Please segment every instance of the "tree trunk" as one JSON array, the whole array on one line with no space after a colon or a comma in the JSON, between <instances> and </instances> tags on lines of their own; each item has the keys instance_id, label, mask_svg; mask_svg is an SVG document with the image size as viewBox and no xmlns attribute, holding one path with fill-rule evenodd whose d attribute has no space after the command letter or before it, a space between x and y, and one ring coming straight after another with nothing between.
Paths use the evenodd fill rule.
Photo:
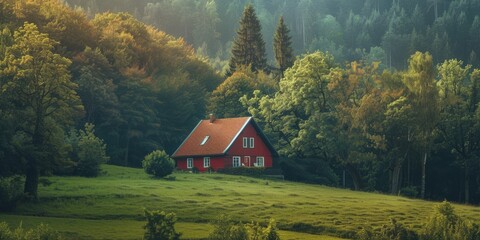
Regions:
<instances>
[{"instance_id":1,"label":"tree trunk","mask_svg":"<svg viewBox=\"0 0 480 240\"><path fill-rule=\"evenodd\" d=\"M129 145L130 141L129 130L127 130L126 143L124 159L124 166L127 167L128 167L129 161Z\"/></svg>"},{"instance_id":2,"label":"tree trunk","mask_svg":"<svg viewBox=\"0 0 480 240\"><path fill-rule=\"evenodd\" d=\"M354 186L354 190L359 190L363 189L363 185L361 177L358 171L355 167L351 166L346 166L346 168L352 178Z\"/></svg>"},{"instance_id":3,"label":"tree trunk","mask_svg":"<svg viewBox=\"0 0 480 240\"><path fill-rule=\"evenodd\" d=\"M304 51L306 47L305 31L305 23L304 16L302 16L302 30L303 46Z\"/></svg>"},{"instance_id":4,"label":"tree trunk","mask_svg":"<svg viewBox=\"0 0 480 240\"><path fill-rule=\"evenodd\" d=\"M26 172L26 178L24 188L24 193L36 199L38 198L38 189L39 175L39 171L37 163L33 156L31 156L27 163Z\"/></svg>"},{"instance_id":5,"label":"tree trunk","mask_svg":"<svg viewBox=\"0 0 480 240\"><path fill-rule=\"evenodd\" d=\"M465 162L465 174L464 179L465 183L464 181L465 186L464 184L465 192L465 203L468 204L469 202L469 194L470 196L469 187L470 189L469 184L469 173L468 173L469 171L467 162Z\"/></svg>"},{"instance_id":6,"label":"tree trunk","mask_svg":"<svg viewBox=\"0 0 480 240\"><path fill-rule=\"evenodd\" d=\"M397 195L399 190L399 186L400 180L399 182L401 170L402 168L403 160L397 159L395 162L395 163L392 175L391 194L393 195Z\"/></svg>"},{"instance_id":7,"label":"tree trunk","mask_svg":"<svg viewBox=\"0 0 480 240\"><path fill-rule=\"evenodd\" d=\"M407 163L407 178L406 182L407 186L410 186L411 184L410 178L411 170L411 161L410 156L408 156Z\"/></svg>"},{"instance_id":8,"label":"tree trunk","mask_svg":"<svg viewBox=\"0 0 480 240\"><path fill-rule=\"evenodd\" d=\"M425 198L425 194L426 176L426 169L427 157L427 153L425 150L424 155L424 157L422 163L422 172L421 189L421 198L423 199Z\"/></svg>"},{"instance_id":9,"label":"tree trunk","mask_svg":"<svg viewBox=\"0 0 480 240\"><path fill-rule=\"evenodd\" d=\"M30 196L37 200L38 194L39 171L38 162L42 154L38 154L41 150L43 145L44 127L44 117L43 110L40 106L36 111L35 125L32 138L32 143L35 151L27 156L26 177L24 188L24 193Z\"/></svg>"}]
</instances>

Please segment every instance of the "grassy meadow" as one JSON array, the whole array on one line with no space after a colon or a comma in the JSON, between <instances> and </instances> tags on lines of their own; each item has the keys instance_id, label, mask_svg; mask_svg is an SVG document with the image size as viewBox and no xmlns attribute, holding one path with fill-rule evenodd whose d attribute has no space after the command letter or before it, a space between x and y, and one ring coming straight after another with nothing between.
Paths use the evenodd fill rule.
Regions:
<instances>
[{"instance_id":1,"label":"grassy meadow","mask_svg":"<svg viewBox=\"0 0 480 240\"><path fill-rule=\"evenodd\" d=\"M175 180L154 179L145 174L142 169L127 168L108 165L103 165L104 174L96 178L70 177L47 177L51 185L39 187L39 201L35 203L21 203L15 211L7 214L0 214L0 221L5 221L14 227L22 223L23 227L27 228L43 222L58 230L69 239L141 239L144 225L143 208L156 209L177 213L178 221L176 225L177 230L183 233L182 237L188 239L201 239L207 237L213 226L208 223L222 214L226 214L237 220L244 222L256 221L267 222L269 218L276 218L282 239L340 239L332 236L346 237L357 231L361 227L378 227L389 222L392 217L407 225L419 229L437 203L392 196L339 189L322 186L297 183L279 180L266 180L248 177L217 174L201 174L175 173ZM454 205L457 214L480 224L480 207Z\"/></svg>"}]
</instances>

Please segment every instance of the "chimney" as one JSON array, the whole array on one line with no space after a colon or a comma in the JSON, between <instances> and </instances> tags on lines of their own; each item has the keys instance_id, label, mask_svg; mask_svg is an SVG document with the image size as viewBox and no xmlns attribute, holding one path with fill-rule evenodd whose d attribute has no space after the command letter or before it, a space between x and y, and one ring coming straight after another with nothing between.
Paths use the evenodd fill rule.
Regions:
<instances>
[{"instance_id":1,"label":"chimney","mask_svg":"<svg viewBox=\"0 0 480 240\"><path fill-rule=\"evenodd\" d=\"M209 114L209 119L210 123L213 123L216 119L214 114Z\"/></svg>"}]
</instances>

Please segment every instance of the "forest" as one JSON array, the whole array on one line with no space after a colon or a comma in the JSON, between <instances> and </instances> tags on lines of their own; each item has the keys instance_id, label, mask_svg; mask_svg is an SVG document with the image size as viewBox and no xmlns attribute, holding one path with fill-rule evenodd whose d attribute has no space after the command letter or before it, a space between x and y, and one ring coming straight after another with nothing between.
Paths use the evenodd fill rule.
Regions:
<instances>
[{"instance_id":1,"label":"forest","mask_svg":"<svg viewBox=\"0 0 480 240\"><path fill-rule=\"evenodd\" d=\"M60 2L56 0L0 0L0 176L25 175L25 192L36 195L40 175L56 174L64 175L85 173L95 145L101 158L92 160L123 166L140 167L142 159L153 150L161 149L171 154L198 122L210 113L223 117L252 115L262 127L282 157L278 165L289 180L430 199L479 204L480 200L480 71L476 54L480 45L480 0L381 1L377 0L347 1L280 0L234 1L196 0L129 1L71 0Z\"/></svg>"}]
</instances>

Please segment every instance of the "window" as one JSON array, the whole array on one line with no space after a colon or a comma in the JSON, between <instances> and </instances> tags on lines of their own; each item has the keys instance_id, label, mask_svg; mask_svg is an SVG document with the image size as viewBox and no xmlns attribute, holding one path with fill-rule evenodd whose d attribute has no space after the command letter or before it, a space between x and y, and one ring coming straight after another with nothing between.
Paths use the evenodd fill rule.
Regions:
<instances>
[{"instance_id":1,"label":"window","mask_svg":"<svg viewBox=\"0 0 480 240\"><path fill-rule=\"evenodd\" d=\"M247 137L243 137L243 148L248 148L248 138Z\"/></svg>"},{"instance_id":2,"label":"window","mask_svg":"<svg viewBox=\"0 0 480 240\"><path fill-rule=\"evenodd\" d=\"M204 168L209 168L210 166L210 157L204 157L203 160L203 164Z\"/></svg>"},{"instance_id":3,"label":"window","mask_svg":"<svg viewBox=\"0 0 480 240\"><path fill-rule=\"evenodd\" d=\"M193 158L187 158L187 168L193 168Z\"/></svg>"},{"instance_id":4,"label":"window","mask_svg":"<svg viewBox=\"0 0 480 240\"><path fill-rule=\"evenodd\" d=\"M233 160L232 166L235 167L240 167L241 158L239 156L235 156L234 155Z\"/></svg>"},{"instance_id":5,"label":"window","mask_svg":"<svg viewBox=\"0 0 480 240\"><path fill-rule=\"evenodd\" d=\"M200 144L201 145L203 145L208 141L209 137L208 135L207 135Z\"/></svg>"},{"instance_id":6,"label":"window","mask_svg":"<svg viewBox=\"0 0 480 240\"><path fill-rule=\"evenodd\" d=\"M262 156L258 156L260 157L256 157L256 161L255 166L258 167L264 167L264 157Z\"/></svg>"},{"instance_id":7,"label":"window","mask_svg":"<svg viewBox=\"0 0 480 240\"><path fill-rule=\"evenodd\" d=\"M254 148L254 139L252 136L250 139L250 143L249 141L250 145L250 148Z\"/></svg>"}]
</instances>

